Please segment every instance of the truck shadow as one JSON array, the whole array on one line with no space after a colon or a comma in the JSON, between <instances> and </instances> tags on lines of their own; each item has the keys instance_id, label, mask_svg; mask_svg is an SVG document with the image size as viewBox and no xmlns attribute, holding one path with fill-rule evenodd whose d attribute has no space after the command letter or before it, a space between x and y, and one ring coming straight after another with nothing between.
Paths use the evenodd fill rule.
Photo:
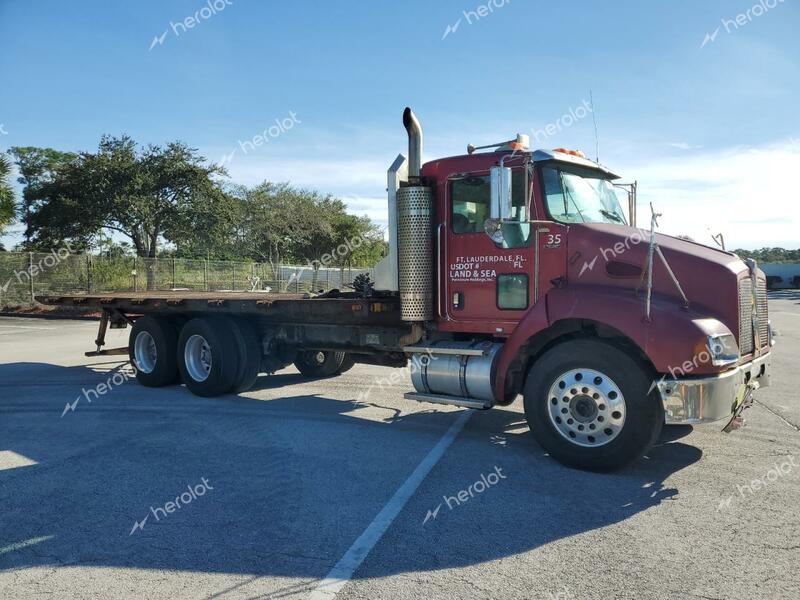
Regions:
<instances>
[{"instance_id":1,"label":"truck shadow","mask_svg":"<svg viewBox=\"0 0 800 600\"><path fill-rule=\"evenodd\" d=\"M274 577L323 578L452 424L460 411L429 410L398 398L363 403L314 395L296 395L291 386L307 379L284 372L259 382L257 390L285 389L280 398L262 399L256 393L212 399L194 397L183 388L145 389L133 381L122 382L87 402L86 396L120 372L120 363L100 363L91 368L22 363L0 366L0 452L14 452L35 464L0 470L0 571L38 566L124 567ZM671 428L646 459L617 474L596 474L567 469L550 459L534 441L517 407L474 414L455 442L435 466L359 570L355 578L382 577L398 573L469 566L525 552L561 539L622 522L678 494L665 480L702 457L700 449L674 440L692 430ZM437 518L425 521L426 513L497 467L506 475L497 486L459 506L441 509ZM356 369L341 377L356 387L366 377ZM166 503L184 498L182 504L167 514ZM85 399L72 410L64 409L78 397Z\"/></svg>"}]
</instances>

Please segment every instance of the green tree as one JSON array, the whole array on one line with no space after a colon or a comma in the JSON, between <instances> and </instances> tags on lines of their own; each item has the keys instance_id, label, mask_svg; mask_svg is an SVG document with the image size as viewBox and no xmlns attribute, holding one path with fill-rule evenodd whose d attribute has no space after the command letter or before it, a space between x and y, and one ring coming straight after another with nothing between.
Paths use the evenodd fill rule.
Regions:
<instances>
[{"instance_id":1,"label":"green tree","mask_svg":"<svg viewBox=\"0 0 800 600\"><path fill-rule=\"evenodd\" d=\"M4 154L0 154L0 235L3 235L5 228L14 221L16 210L14 192L9 180L11 173L11 160ZM0 244L0 249L3 249L2 244Z\"/></svg>"},{"instance_id":2,"label":"green tree","mask_svg":"<svg viewBox=\"0 0 800 600\"><path fill-rule=\"evenodd\" d=\"M115 137L103 136L96 153L83 152L56 170L53 177L31 190L31 212L28 224L35 244L52 244L59 240L70 240L80 244L93 244L103 232L114 232L129 239L139 257L156 258L163 243L172 243L180 249L183 244L196 248L203 238L213 239L220 231L228 231L231 199L223 190L215 176L226 174L220 166L207 163L195 150L179 142L173 142L163 147L150 145L140 150L129 136Z\"/></svg>"},{"instance_id":3,"label":"green tree","mask_svg":"<svg viewBox=\"0 0 800 600\"><path fill-rule=\"evenodd\" d=\"M236 192L240 205L241 223L236 232L237 244L240 255L274 263L296 261L305 262L315 257L332 243L333 231L330 213L338 208L335 200L322 196L316 192L294 188L287 183L265 182L249 189L241 186Z\"/></svg>"},{"instance_id":4,"label":"green tree","mask_svg":"<svg viewBox=\"0 0 800 600\"><path fill-rule=\"evenodd\" d=\"M325 267L374 264L385 254L382 231L367 218L347 214L345 205L341 200L313 191L293 187L287 183L265 182L251 188L240 186L231 191L238 203L239 224L233 233L229 252L237 256L271 262L275 271L279 264L297 263L310 265L315 270L311 286L315 288L319 269Z\"/></svg>"},{"instance_id":5,"label":"green tree","mask_svg":"<svg viewBox=\"0 0 800 600\"><path fill-rule=\"evenodd\" d=\"M335 247L333 264L337 266L371 266L377 263L385 254L389 246L383 241L383 230L366 216L357 216L349 214L338 214L334 222L334 241Z\"/></svg>"},{"instance_id":6,"label":"green tree","mask_svg":"<svg viewBox=\"0 0 800 600\"><path fill-rule=\"evenodd\" d=\"M759 262L775 263L788 262L800 262L800 249L794 250L789 250L777 247L772 248L767 247L756 250L751 250L737 249L733 252L743 258L752 258Z\"/></svg>"},{"instance_id":7,"label":"green tree","mask_svg":"<svg viewBox=\"0 0 800 600\"><path fill-rule=\"evenodd\" d=\"M77 154L70 152L63 152L50 148L26 147L13 147L8 151L14 158L19 174L17 181L23 186L21 209L21 219L26 228L24 248L30 249L31 243L28 221L34 205L37 201L41 201L41 185L52 182L59 170L77 158Z\"/></svg>"}]
</instances>

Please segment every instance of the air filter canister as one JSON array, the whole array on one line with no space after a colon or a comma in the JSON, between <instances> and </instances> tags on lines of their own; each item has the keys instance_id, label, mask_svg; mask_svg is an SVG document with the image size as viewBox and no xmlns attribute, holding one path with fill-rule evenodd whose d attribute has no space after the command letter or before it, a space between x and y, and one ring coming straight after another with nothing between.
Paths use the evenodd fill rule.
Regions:
<instances>
[{"instance_id":1,"label":"air filter canister","mask_svg":"<svg viewBox=\"0 0 800 600\"><path fill-rule=\"evenodd\" d=\"M433 193L431 188L423 186L409 186L398 189L397 194L398 261L399 265L399 288L401 303L401 318L405 321L428 321L433 319L433 275L432 252L432 219Z\"/></svg>"}]
</instances>

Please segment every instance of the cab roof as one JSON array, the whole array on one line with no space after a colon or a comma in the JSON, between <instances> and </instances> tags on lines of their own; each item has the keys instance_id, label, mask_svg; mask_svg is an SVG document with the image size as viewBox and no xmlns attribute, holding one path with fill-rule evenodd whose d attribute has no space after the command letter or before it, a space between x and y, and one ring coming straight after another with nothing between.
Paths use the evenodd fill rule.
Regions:
<instances>
[{"instance_id":1,"label":"cab roof","mask_svg":"<svg viewBox=\"0 0 800 600\"><path fill-rule=\"evenodd\" d=\"M457 169L467 165L467 161L478 161L484 164L493 157L506 156L516 153L517 157L525 154L530 155L534 163L541 163L553 161L569 164L602 172L610 179L619 179L619 176L601 164L579 155L558 150L546 150L542 149L536 150L513 151L506 147L494 151L444 157L429 161L425 166L432 167L436 164L458 164Z\"/></svg>"}]
</instances>

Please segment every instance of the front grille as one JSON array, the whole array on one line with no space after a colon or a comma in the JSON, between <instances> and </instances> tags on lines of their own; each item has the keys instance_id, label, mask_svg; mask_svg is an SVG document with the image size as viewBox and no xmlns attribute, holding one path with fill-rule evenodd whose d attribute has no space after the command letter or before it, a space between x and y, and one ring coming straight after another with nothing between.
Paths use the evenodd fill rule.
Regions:
<instances>
[{"instance_id":1,"label":"front grille","mask_svg":"<svg viewBox=\"0 0 800 600\"><path fill-rule=\"evenodd\" d=\"M739 345L742 356L752 353L754 349L754 333L752 323L752 285L750 277L739 280ZM768 345L768 313L766 280L759 278L757 284L756 300L758 317L758 332L761 347Z\"/></svg>"},{"instance_id":2,"label":"front grille","mask_svg":"<svg viewBox=\"0 0 800 600\"><path fill-rule=\"evenodd\" d=\"M750 278L744 278L739 281L739 347L742 356L749 354L754 350L754 344L752 322L752 286Z\"/></svg>"},{"instance_id":3,"label":"front grille","mask_svg":"<svg viewBox=\"0 0 800 600\"><path fill-rule=\"evenodd\" d=\"M760 343L762 347L766 346L769 342L768 337L768 313L767 290L767 284L765 279L758 279L757 286L757 307L759 320L758 325Z\"/></svg>"}]
</instances>

